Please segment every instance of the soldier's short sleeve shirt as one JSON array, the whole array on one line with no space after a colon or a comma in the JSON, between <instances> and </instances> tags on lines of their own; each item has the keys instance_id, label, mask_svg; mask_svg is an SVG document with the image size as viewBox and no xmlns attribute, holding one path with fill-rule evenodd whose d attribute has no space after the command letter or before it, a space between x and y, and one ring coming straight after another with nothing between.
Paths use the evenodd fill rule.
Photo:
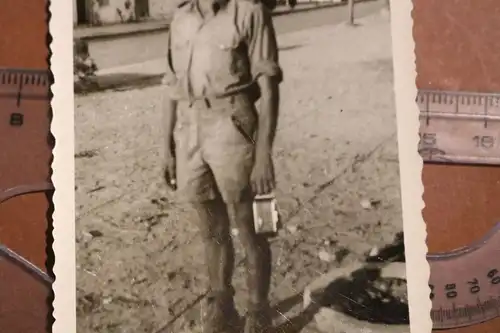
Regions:
<instances>
[{"instance_id":1,"label":"soldier's short sleeve shirt","mask_svg":"<svg viewBox=\"0 0 500 333\"><path fill-rule=\"evenodd\" d=\"M230 0L210 19L204 20L196 4L196 0L192 0L179 8L175 14L169 30L168 37L167 69L163 81L170 96L175 99L194 99L202 97L217 97L229 95L245 90L256 84L257 79L263 75L275 78L280 83L282 79L282 71L279 64L277 41L271 14L260 2L256 3L251 0Z\"/></svg>"}]
</instances>

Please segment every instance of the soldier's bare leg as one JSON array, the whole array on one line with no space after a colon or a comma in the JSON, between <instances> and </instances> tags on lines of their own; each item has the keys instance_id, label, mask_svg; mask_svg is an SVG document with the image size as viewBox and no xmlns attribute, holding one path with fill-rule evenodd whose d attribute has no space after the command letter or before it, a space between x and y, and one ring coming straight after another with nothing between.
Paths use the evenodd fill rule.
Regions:
<instances>
[{"instance_id":1,"label":"soldier's bare leg","mask_svg":"<svg viewBox=\"0 0 500 333\"><path fill-rule=\"evenodd\" d=\"M248 310L247 323L245 329L245 333L257 333L264 332L271 324L269 302L268 298L269 294L271 278L271 254L270 245L267 239L263 235L256 234L254 226L252 204L251 200L246 200L239 202L227 203L228 212L230 217L239 230L239 236L245 251L246 257L245 261L247 273L248 305Z\"/></svg>"},{"instance_id":2,"label":"soldier's bare leg","mask_svg":"<svg viewBox=\"0 0 500 333\"><path fill-rule=\"evenodd\" d=\"M204 332L209 333L221 333L232 332L238 320L238 315L236 312L233 299L234 293L231 282L234 269L234 249L230 233L230 225L226 208L222 200L218 199L196 203L191 203L204 245L206 265L208 271L209 283L209 293L207 297L206 312L203 320Z\"/></svg>"},{"instance_id":3,"label":"soldier's bare leg","mask_svg":"<svg viewBox=\"0 0 500 333\"><path fill-rule=\"evenodd\" d=\"M189 217L198 227L204 246L209 293L206 299L206 306L202 306L203 314L203 333L229 333L232 324L237 322L238 317L234 305L233 297L234 293L231 283L234 267L234 249L230 234L230 225L226 207L218 190L212 171L204 159L202 145L205 140L201 140L198 136L192 134L197 132L196 123L197 119L196 114L201 110L193 109L185 109L181 115L187 118L179 118L183 126L178 127L176 133L176 176L180 200L185 202L193 213Z\"/></svg>"},{"instance_id":4,"label":"soldier's bare leg","mask_svg":"<svg viewBox=\"0 0 500 333\"><path fill-rule=\"evenodd\" d=\"M220 199L198 203L192 203L191 205L196 214L196 218L205 249L205 259L208 266L208 273L210 284L210 289L215 292L227 292L231 287L231 282L234 266L234 249L230 234L230 228L229 219L224 204Z\"/></svg>"},{"instance_id":5,"label":"soldier's bare leg","mask_svg":"<svg viewBox=\"0 0 500 333\"><path fill-rule=\"evenodd\" d=\"M271 267L271 257L269 243L263 236L256 234L253 219L253 194L250 183L255 157L255 146L240 132L231 119L231 115L247 115L240 119L247 122L244 127L249 129L249 133L254 132L250 129L255 126L257 118L252 117L255 113L254 106L245 99L236 97L226 108L212 111L215 115L218 111L220 116L204 123L204 129L201 133L206 133L203 149L203 157L213 174L217 189L223 199L229 220L239 229L239 237L245 251L248 288L249 295L247 323L245 327L245 333L256 333L265 332L260 327L269 325L268 315L269 309L268 296L270 287Z\"/></svg>"}]
</instances>

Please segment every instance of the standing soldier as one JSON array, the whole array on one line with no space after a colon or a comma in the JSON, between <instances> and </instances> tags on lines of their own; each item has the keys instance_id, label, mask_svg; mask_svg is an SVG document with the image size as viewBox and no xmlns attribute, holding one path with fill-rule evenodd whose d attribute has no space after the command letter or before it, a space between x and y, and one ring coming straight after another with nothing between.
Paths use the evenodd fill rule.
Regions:
<instances>
[{"instance_id":1,"label":"standing soldier","mask_svg":"<svg viewBox=\"0 0 500 333\"><path fill-rule=\"evenodd\" d=\"M165 99L163 104L166 152L165 179L172 189L177 190L192 208L204 242L209 280L209 293L203 324L205 333L224 333L237 331L238 314L234 306L232 280L234 265L234 249L230 234L230 222L238 226L240 238L245 250L248 292L248 310L244 329L244 333L264 333L271 327L270 307L268 299L271 274L271 256L269 243L265 237L254 231L252 204L255 195L268 193L274 189L274 173L271 153L277 124L279 101L279 84L283 78L279 64L276 37L269 8L252 0L187 0L178 7L170 27L168 43L167 71L163 81ZM255 108L258 100L259 111Z\"/></svg>"}]
</instances>

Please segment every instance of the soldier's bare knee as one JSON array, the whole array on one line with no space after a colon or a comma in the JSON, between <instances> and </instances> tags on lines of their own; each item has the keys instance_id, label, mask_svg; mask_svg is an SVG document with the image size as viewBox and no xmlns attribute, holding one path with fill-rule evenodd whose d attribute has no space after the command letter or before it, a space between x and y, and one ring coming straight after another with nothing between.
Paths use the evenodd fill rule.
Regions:
<instances>
[{"instance_id":1,"label":"soldier's bare knee","mask_svg":"<svg viewBox=\"0 0 500 333\"><path fill-rule=\"evenodd\" d=\"M191 205L197 217L195 222L198 224L201 236L203 241L218 244L224 244L230 241L229 221L226 214L222 210L221 202L217 200L208 201L199 203L192 203Z\"/></svg>"},{"instance_id":2,"label":"soldier's bare knee","mask_svg":"<svg viewBox=\"0 0 500 333\"><path fill-rule=\"evenodd\" d=\"M221 223L216 223L215 225L211 226L205 236L205 240L219 244L227 244L231 239L229 228Z\"/></svg>"}]
</instances>

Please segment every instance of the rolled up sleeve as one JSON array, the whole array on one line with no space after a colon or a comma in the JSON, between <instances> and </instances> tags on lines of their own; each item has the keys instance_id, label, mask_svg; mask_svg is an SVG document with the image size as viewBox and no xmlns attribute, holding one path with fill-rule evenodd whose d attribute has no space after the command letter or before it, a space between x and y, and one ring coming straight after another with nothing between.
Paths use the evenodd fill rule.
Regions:
<instances>
[{"instance_id":1,"label":"rolled up sleeve","mask_svg":"<svg viewBox=\"0 0 500 333\"><path fill-rule=\"evenodd\" d=\"M271 14L267 8L260 4L254 6L246 26L248 42L248 50L252 77L255 80L262 76L267 76L275 78L280 83L283 79L282 69L279 64L278 49L275 31L272 20Z\"/></svg>"}]
</instances>

